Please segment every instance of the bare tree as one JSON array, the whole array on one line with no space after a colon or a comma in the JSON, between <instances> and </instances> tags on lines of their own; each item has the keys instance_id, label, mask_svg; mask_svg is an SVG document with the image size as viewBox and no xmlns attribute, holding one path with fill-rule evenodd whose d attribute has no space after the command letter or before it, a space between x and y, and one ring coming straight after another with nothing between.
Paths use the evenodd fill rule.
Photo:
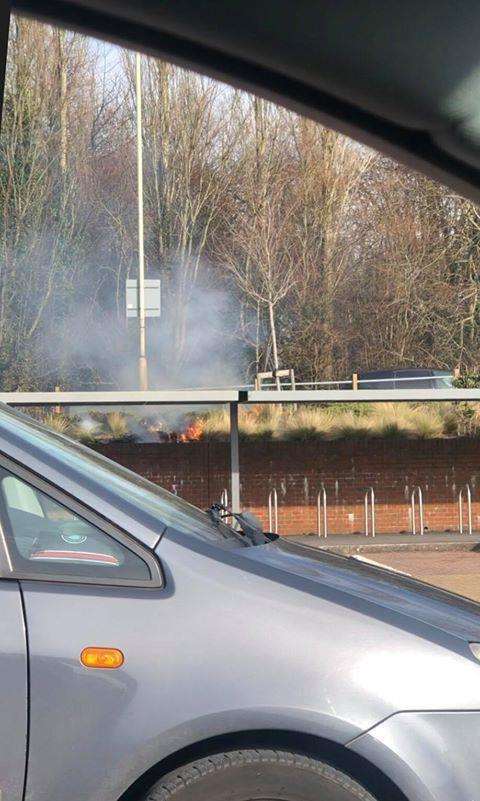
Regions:
<instances>
[{"instance_id":1,"label":"bare tree","mask_svg":"<svg viewBox=\"0 0 480 801\"><path fill-rule=\"evenodd\" d=\"M259 312L262 308L267 315L270 338L272 368L278 369L280 360L276 321L276 309L292 289L295 277L293 220L298 202L291 190L292 178L287 142L285 138L287 115L261 100L254 99L249 102L249 112L242 122L244 130L244 148L235 178L233 203L225 204L221 233L215 254L231 273L240 292L256 310L259 330Z\"/></svg>"}]
</instances>

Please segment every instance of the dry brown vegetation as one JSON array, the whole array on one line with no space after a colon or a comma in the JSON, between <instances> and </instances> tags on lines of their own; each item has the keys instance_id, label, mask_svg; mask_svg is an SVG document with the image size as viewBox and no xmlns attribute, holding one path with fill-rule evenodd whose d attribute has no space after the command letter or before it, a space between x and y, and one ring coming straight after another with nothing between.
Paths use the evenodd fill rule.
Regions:
<instances>
[{"instance_id":1,"label":"dry brown vegetation","mask_svg":"<svg viewBox=\"0 0 480 801\"><path fill-rule=\"evenodd\" d=\"M298 440L317 439L334 439L376 437L403 437L425 439L464 435L475 436L480 435L480 412L474 404L469 404L467 412L452 404L421 405L409 404L382 403L373 405L362 404L325 407L302 407L297 410L290 406L276 406L264 405L251 407L241 410L239 418L239 429L242 437L251 437ZM202 417L202 434L204 438L227 439L229 435L229 418L225 411L216 411Z\"/></svg>"},{"instance_id":2,"label":"dry brown vegetation","mask_svg":"<svg viewBox=\"0 0 480 801\"><path fill-rule=\"evenodd\" d=\"M350 438L399 438L430 439L454 437L480 437L480 403L434 403L427 404L385 403L338 404L327 407L315 406L301 406L298 410L290 405L267 404L239 407L239 429L241 439L307 440L312 439L332 440ZM118 411L105 413L91 412L89 416L80 418L56 413L40 411L31 414L52 429L88 443L114 441L151 440L172 441L170 434L174 434L173 441L206 440L228 441L230 429L229 413L227 409L220 408L199 415L188 413L172 422L160 412L156 418L148 417L144 418Z\"/></svg>"}]
</instances>

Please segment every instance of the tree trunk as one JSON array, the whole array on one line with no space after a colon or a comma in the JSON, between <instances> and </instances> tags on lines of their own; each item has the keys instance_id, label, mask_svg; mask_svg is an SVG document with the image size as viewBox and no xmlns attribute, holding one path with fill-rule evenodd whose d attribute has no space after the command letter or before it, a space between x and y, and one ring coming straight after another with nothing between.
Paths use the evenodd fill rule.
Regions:
<instances>
[{"instance_id":1,"label":"tree trunk","mask_svg":"<svg viewBox=\"0 0 480 801\"><path fill-rule=\"evenodd\" d=\"M59 114L60 136L60 170L63 183L64 181L67 168L67 127L68 123L67 118L67 69L65 51L65 33L62 31L58 31L58 58L59 80Z\"/></svg>"},{"instance_id":2,"label":"tree trunk","mask_svg":"<svg viewBox=\"0 0 480 801\"><path fill-rule=\"evenodd\" d=\"M279 367L278 353L276 331L275 325L274 308L274 304L270 300L268 304L269 312L269 317L271 336L273 365L274 371L278 371ZM275 377L276 389L279 390L281 389L280 383L280 379L277 374Z\"/></svg>"}]
</instances>

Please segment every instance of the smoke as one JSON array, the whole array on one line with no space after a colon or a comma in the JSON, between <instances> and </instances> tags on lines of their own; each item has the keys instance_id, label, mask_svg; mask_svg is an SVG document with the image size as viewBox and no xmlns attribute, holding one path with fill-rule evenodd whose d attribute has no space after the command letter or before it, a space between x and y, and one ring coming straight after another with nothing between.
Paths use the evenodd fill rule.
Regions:
<instances>
[{"instance_id":1,"label":"smoke","mask_svg":"<svg viewBox=\"0 0 480 801\"><path fill-rule=\"evenodd\" d=\"M186 302L179 304L174 293L164 299L161 318L146 318L149 388L156 389L192 388L232 386L244 383L247 358L247 348L238 335L238 303L228 292L197 285ZM79 310L52 324L52 330L45 333L40 349L44 360L44 374L55 377L55 382L67 389L138 389L138 319L123 316L123 308L118 312L93 303L85 303Z\"/></svg>"},{"instance_id":2,"label":"smoke","mask_svg":"<svg viewBox=\"0 0 480 801\"><path fill-rule=\"evenodd\" d=\"M245 382L246 346L238 337L238 303L224 290L197 287L188 301L181 310L175 309L165 316L163 322L150 338L150 371L155 385L164 388L177 387L190 388L234 386Z\"/></svg>"},{"instance_id":3,"label":"smoke","mask_svg":"<svg viewBox=\"0 0 480 801\"><path fill-rule=\"evenodd\" d=\"M189 389L238 386L245 383L250 352L248 343L239 333L246 330L245 318L240 323L239 304L233 293L213 286L212 274L204 270L205 283L190 287L187 301L179 302L180 293L171 287L169 292L163 292L161 318L146 318L149 389ZM49 320L50 330L43 330L40 344L41 372L45 378L44 389L52 389L55 384L66 390L138 390L138 360L139 330L137 318L125 318L125 297L119 310L112 308L113 291L111 287L95 302L85 302L72 314L67 314L60 320L53 314ZM194 416L207 411L208 407L173 405L160 407L122 408L128 423L128 432L139 441L160 441L169 437L172 432L184 432ZM85 435L101 433L98 421L89 415L95 411L106 414L113 408L96 406L91 408L70 408L68 412L75 416Z\"/></svg>"}]
</instances>

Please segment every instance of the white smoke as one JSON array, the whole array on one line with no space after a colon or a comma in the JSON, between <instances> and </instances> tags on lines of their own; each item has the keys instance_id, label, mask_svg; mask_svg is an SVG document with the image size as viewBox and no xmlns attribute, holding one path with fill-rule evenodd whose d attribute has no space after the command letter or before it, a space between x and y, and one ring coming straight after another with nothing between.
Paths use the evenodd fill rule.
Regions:
<instances>
[{"instance_id":1,"label":"white smoke","mask_svg":"<svg viewBox=\"0 0 480 801\"><path fill-rule=\"evenodd\" d=\"M238 303L226 291L197 288L184 308L184 322L179 353L175 350L176 316L163 308L161 318L146 318L149 389L193 388L233 386L245 383L247 348L238 335ZM68 389L136 389L138 385L138 320L88 304L59 324L60 330L50 333L42 345L45 358L45 375L64 376Z\"/></svg>"}]
</instances>

